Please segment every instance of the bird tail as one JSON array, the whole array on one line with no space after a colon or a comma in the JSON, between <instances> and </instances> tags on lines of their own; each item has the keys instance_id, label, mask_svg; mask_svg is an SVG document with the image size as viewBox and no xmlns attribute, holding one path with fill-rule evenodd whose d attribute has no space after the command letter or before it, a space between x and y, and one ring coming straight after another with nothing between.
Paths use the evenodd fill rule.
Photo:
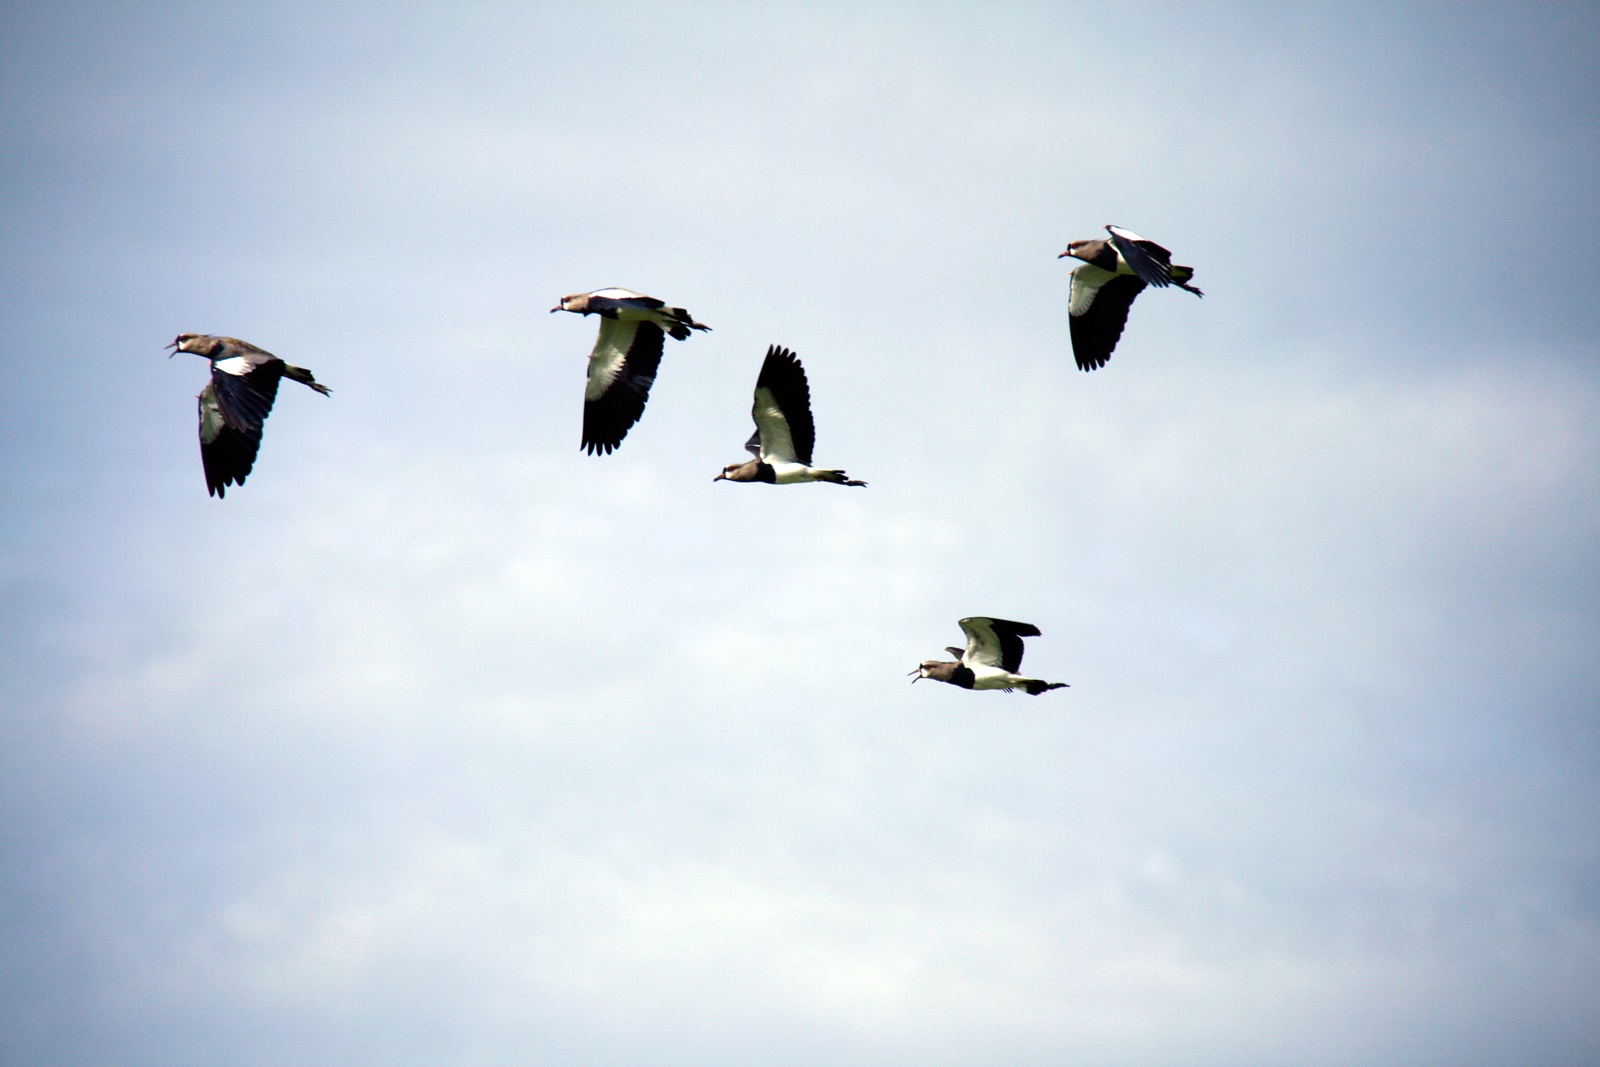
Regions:
<instances>
[{"instance_id":1,"label":"bird tail","mask_svg":"<svg viewBox=\"0 0 1600 1067\"><path fill-rule=\"evenodd\" d=\"M849 486L858 486L865 487L867 483L859 480L849 479L843 470L815 470L819 480Z\"/></svg>"},{"instance_id":2,"label":"bird tail","mask_svg":"<svg viewBox=\"0 0 1600 1067\"><path fill-rule=\"evenodd\" d=\"M285 364L283 370L283 375L306 385L323 395L330 395L331 389L315 381L311 371L307 369L291 365Z\"/></svg>"},{"instance_id":3,"label":"bird tail","mask_svg":"<svg viewBox=\"0 0 1600 1067\"><path fill-rule=\"evenodd\" d=\"M1192 267L1175 265L1171 267L1172 282L1185 290L1193 293L1198 297L1203 297L1203 291L1187 283L1192 279L1194 272Z\"/></svg>"},{"instance_id":4,"label":"bird tail","mask_svg":"<svg viewBox=\"0 0 1600 1067\"><path fill-rule=\"evenodd\" d=\"M683 308L662 308L661 311L670 316L675 320L668 328L668 333L675 339L681 341L689 338L691 329L705 331L710 331L711 327L694 321L691 315Z\"/></svg>"},{"instance_id":5,"label":"bird tail","mask_svg":"<svg viewBox=\"0 0 1600 1067\"><path fill-rule=\"evenodd\" d=\"M1059 688L1068 687L1067 683L1047 683L1041 680L1033 679L1027 679L1020 683L1029 695L1039 695L1047 691Z\"/></svg>"}]
</instances>

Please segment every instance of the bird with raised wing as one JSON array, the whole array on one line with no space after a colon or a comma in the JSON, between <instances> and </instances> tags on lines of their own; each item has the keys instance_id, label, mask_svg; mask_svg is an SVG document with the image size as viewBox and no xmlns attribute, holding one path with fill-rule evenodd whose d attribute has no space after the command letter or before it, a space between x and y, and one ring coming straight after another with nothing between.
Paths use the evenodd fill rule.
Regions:
<instances>
[{"instance_id":1,"label":"bird with raised wing","mask_svg":"<svg viewBox=\"0 0 1600 1067\"><path fill-rule=\"evenodd\" d=\"M1203 291L1189 284L1194 268L1172 264L1169 250L1121 227L1106 225L1110 239L1076 240L1057 258L1074 257L1085 263L1072 272L1069 305L1070 330L1076 364L1085 372L1105 365L1123 332L1131 304L1146 285L1163 288L1173 284L1200 297Z\"/></svg>"},{"instance_id":2,"label":"bird with raised wing","mask_svg":"<svg viewBox=\"0 0 1600 1067\"><path fill-rule=\"evenodd\" d=\"M755 387L752 416L757 429L745 446L756 458L741 464L729 464L714 480L779 484L822 482L852 486L865 486L866 482L848 478L843 470L811 468L815 434L806 374L798 357L791 350L775 345L769 347Z\"/></svg>"},{"instance_id":3,"label":"bird with raised wing","mask_svg":"<svg viewBox=\"0 0 1600 1067\"><path fill-rule=\"evenodd\" d=\"M198 396L200 444L205 477L210 494L222 499L229 484L242 485L251 471L260 446L263 425L274 403L281 377L289 377L326 396L331 390L315 381L311 371L288 364L267 351L236 338L184 332L167 346L175 351L200 355L210 361L211 379Z\"/></svg>"},{"instance_id":4,"label":"bird with raised wing","mask_svg":"<svg viewBox=\"0 0 1600 1067\"><path fill-rule=\"evenodd\" d=\"M595 314L601 318L597 340L589 357L581 445L588 454L612 452L641 417L662 356L665 333L680 341L689 337L691 330L710 331L710 327L695 321L685 309L666 306L661 300L618 287L565 296L550 312L567 311L583 315Z\"/></svg>"},{"instance_id":5,"label":"bird with raised wing","mask_svg":"<svg viewBox=\"0 0 1600 1067\"><path fill-rule=\"evenodd\" d=\"M957 662L928 660L911 672L914 682L927 678L970 689L1011 691L1019 687L1033 696L1068 685L1023 677L1018 674L1024 652L1023 637L1040 636L1039 628L1030 624L986 617L972 617L960 620L959 624L967 636L967 648L947 647L946 651L958 657Z\"/></svg>"}]
</instances>

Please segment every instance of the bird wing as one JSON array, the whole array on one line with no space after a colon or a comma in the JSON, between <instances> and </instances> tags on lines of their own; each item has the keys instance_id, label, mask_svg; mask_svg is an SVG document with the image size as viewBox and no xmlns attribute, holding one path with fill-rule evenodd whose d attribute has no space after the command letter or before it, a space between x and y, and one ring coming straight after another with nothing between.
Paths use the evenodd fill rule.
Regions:
<instances>
[{"instance_id":1,"label":"bird wing","mask_svg":"<svg viewBox=\"0 0 1600 1067\"><path fill-rule=\"evenodd\" d=\"M1015 673L1020 667L1024 653L1023 636L1039 636L1040 631L1031 624L984 617L975 617L960 620L960 625L969 640L962 661L965 665L973 663L999 668L1009 673Z\"/></svg>"},{"instance_id":2,"label":"bird wing","mask_svg":"<svg viewBox=\"0 0 1600 1067\"><path fill-rule=\"evenodd\" d=\"M762 437L760 428L758 427L744 446L747 451L758 458L762 455Z\"/></svg>"},{"instance_id":3,"label":"bird wing","mask_svg":"<svg viewBox=\"0 0 1600 1067\"><path fill-rule=\"evenodd\" d=\"M588 293L588 307L590 311L610 317L620 310L633 309L646 311L658 309L664 306L664 301L621 288L607 288Z\"/></svg>"},{"instance_id":4,"label":"bird wing","mask_svg":"<svg viewBox=\"0 0 1600 1067\"><path fill-rule=\"evenodd\" d=\"M1106 229L1111 234L1111 241L1136 276L1146 283L1158 287L1165 287L1171 284L1170 252L1163 247L1136 234L1118 227L1107 225Z\"/></svg>"},{"instance_id":5,"label":"bird wing","mask_svg":"<svg viewBox=\"0 0 1600 1067\"><path fill-rule=\"evenodd\" d=\"M211 362L211 378L198 397L199 431L203 465L209 492L223 498L227 484L243 484L252 468L260 446L264 422L271 411L286 364L274 355L235 338L219 338L224 347Z\"/></svg>"},{"instance_id":6,"label":"bird wing","mask_svg":"<svg viewBox=\"0 0 1600 1067\"><path fill-rule=\"evenodd\" d=\"M761 445L761 458L766 462L780 461L810 466L814 445L814 425L810 408L809 388L803 367L794 353L780 346L770 346L758 378L752 411Z\"/></svg>"},{"instance_id":7,"label":"bird wing","mask_svg":"<svg viewBox=\"0 0 1600 1067\"><path fill-rule=\"evenodd\" d=\"M224 497L226 485L243 483L253 467L261 439L260 422L253 426L230 423L219 400L219 394L214 380L204 387L198 398L199 430L203 468L210 495Z\"/></svg>"},{"instance_id":8,"label":"bird wing","mask_svg":"<svg viewBox=\"0 0 1600 1067\"><path fill-rule=\"evenodd\" d=\"M1086 264L1073 271L1069 311L1071 336L1076 364L1082 370L1088 371L1104 366L1122 334L1132 302L1145 286L1145 281L1131 275L1118 275Z\"/></svg>"},{"instance_id":9,"label":"bird wing","mask_svg":"<svg viewBox=\"0 0 1600 1067\"><path fill-rule=\"evenodd\" d=\"M226 356L212 361L210 388L220 416L231 428L251 430L258 434L273 405L285 364L276 357L257 351Z\"/></svg>"},{"instance_id":10,"label":"bird wing","mask_svg":"<svg viewBox=\"0 0 1600 1067\"><path fill-rule=\"evenodd\" d=\"M663 352L663 333L654 323L602 318L597 341L589 359L584 409L582 447L590 454L612 452L642 415Z\"/></svg>"}]
</instances>

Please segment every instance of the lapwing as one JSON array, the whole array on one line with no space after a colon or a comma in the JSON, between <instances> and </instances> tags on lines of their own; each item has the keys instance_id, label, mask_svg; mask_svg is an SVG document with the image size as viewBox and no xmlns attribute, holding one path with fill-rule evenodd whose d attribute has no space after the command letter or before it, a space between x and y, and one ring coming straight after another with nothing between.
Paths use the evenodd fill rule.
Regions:
<instances>
[{"instance_id":1,"label":"lapwing","mask_svg":"<svg viewBox=\"0 0 1600 1067\"><path fill-rule=\"evenodd\" d=\"M807 482L827 482L850 486L866 486L865 482L848 478L843 470L811 468L815 433L806 374L797 356L791 350L775 345L769 347L755 388L752 415L757 429L744 447L757 458L741 464L729 464L714 480L784 484Z\"/></svg>"},{"instance_id":2,"label":"lapwing","mask_svg":"<svg viewBox=\"0 0 1600 1067\"><path fill-rule=\"evenodd\" d=\"M1125 229L1107 224L1109 239L1073 241L1058 258L1073 257L1085 262L1072 272L1069 306L1070 330L1076 364L1084 372L1105 366L1121 335L1133 300L1148 285L1160 288L1174 285L1203 297L1202 291L1188 283L1195 273L1191 267L1172 265L1170 251Z\"/></svg>"},{"instance_id":3,"label":"lapwing","mask_svg":"<svg viewBox=\"0 0 1600 1067\"><path fill-rule=\"evenodd\" d=\"M959 624L967 636L967 648L947 647L946 651L958 657L958 662L928 660L911 672L914 681L929 678L969 689L998 689L1006 691L1021 688L1031 695L1038 695L1053 689L1066 687L1067 683L1049 683L1036 679L1024 678L1017 674L1024 654L1023 637L1040 636L1039 628L1030 624L986 617L972 617L960 620Z\"/></svg>"},{"instance_id":4,"label":"lapwing","mask_svg":"<svg viewBox=\"0 0 1600 1067\"><path fill-rule=\"evenodd\" d=\"M664 306L663 301L621 288L607 288L563 297L551 313L564 310L584 315L595 314L601 316L599 333L588 364L581 446L589 454L613 452L642 415L663 351L663 330L679 341L689 338L691 330L710 331L710 327L695 321L685 309Z\"/></svg>"},{"instance_id":5,"label":"lapwing","mask_svg":"<svg viewBox=\"0 0 1600 1067\"><path fill-rule=\"evenodd\" d=\"M211 365L211 380L198 395L199 435L205 476L210 494L223 499L228 484L242 485L252 469L260 444L263 424L272 407L282 377L289 377L326 396L331 390L315 381L310 370L288 364L274 355L247 342L230 337L182 333L167 347L207 358Z\"/></svg>"}]
</instances>

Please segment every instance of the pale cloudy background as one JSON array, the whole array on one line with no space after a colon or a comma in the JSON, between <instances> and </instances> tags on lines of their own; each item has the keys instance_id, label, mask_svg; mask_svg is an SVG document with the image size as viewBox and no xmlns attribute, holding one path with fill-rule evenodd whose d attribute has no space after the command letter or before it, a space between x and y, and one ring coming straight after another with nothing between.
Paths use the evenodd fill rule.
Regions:
<instances>
[{"instance_id":1,"label":"pale cloudy background","mask_svg":"<svg viewBox=\"0 0 1600 1067\"><path fill-rule=\"evenodd\" d=\"M1600 1061L1600 27L1589 5L1295 7L1194 5L639 6L9 5L1 6L0 565L4 579L0 744L0 1061L26 1065L633 1064L1575 1065ZM579 453L580 386L594 321L546 314L559 294L621 284L685 305L716 331L669 347L646 417L612 458ZM193 422L204 363L160 348L181 330L235 333L316 371L332 398L285 384L254 475L223 502L206 497ZM1167 243L1209 294L1146 293L1109 368L1086 376L1071 365L1062 247L1111 221ZM748 435L749 390L769 342L795 347L811 372L821 461L871 481L867 491L713 485ZM1073 686L1037 700L906 681L978 612L1037 622L1027 668Z\"/></svg>"}]
</instances>

